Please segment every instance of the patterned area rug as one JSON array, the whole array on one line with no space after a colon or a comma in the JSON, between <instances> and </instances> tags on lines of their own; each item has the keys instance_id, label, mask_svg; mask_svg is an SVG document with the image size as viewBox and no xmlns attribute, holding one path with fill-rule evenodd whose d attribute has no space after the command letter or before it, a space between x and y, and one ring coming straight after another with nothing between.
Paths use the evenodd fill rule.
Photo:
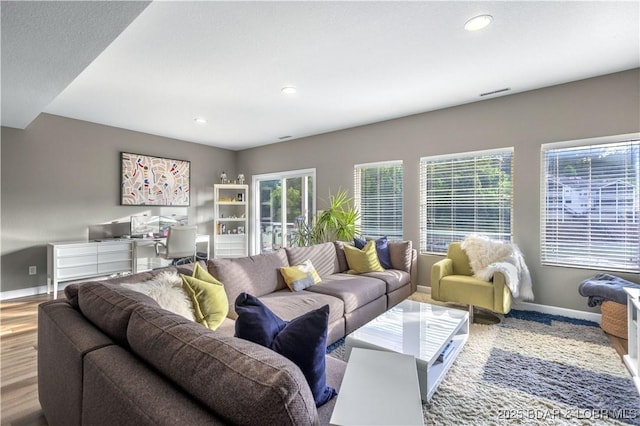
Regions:
<instances>
[{"instance_id":1,"label":"patterned area rug","mask_svg":"<svg viewBox=\"0 0 640 426\"><path fill-rule=\"evenodd\" d=\"M640 398L625 366L605 335L596 323L559 316L512 310L499 325L486 325L472 324L468 341L457 359L429 403L423 403L425 425L500 425L504 424L603 425L640 425ZM342 340L328 348L329 355L342 359L344 347Z\"/></svg>"}]
</instances>

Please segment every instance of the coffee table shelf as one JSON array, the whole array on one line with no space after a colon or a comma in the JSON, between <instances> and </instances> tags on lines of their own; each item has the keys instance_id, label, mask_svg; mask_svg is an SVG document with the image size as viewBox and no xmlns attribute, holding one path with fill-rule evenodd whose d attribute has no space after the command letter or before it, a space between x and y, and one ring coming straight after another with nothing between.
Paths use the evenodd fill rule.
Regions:
<instances>
[{"instance_id":1,"label":"coffee table shelf","mask_svg":"<svg viewBox=\"0 0 640 426\"><path fill-rule=\"evenodd\" d=\"M356 347L361 348L396 352L415 356L421 396L426 402L430 400L465 344L469 333L469 318L467 310L452 309L426 303L405 300L349 335L345 341L345 354L348 360L351 349ZM453 347L444 361L438 359L448 342L452 342Z\"/></svg>"},{"instance_id":2,"label":"coffee table shelf","mask_svg":"<svg viewBox=\"0 0 640 426\"><path fill-rule=\"evenodd\" d=\"M330 422L330 426L373 425L380 425L389 426L393 425L406 426L413 425L420 426L424 425L415 362L413 356L390 352L354 348L347 366Z\"/></svg>"}]
</instances>

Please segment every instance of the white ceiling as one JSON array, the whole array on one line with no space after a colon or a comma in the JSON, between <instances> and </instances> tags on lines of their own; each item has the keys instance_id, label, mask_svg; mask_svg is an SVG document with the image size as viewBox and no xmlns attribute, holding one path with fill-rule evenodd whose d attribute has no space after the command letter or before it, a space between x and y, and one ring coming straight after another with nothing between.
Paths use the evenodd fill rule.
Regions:
<instances>
[{"instance_id":1,"label":"white ceiling","mask_svg":"<svg viewBox=\"0 0 640 426\"><path fill-rule=\"evenodd\" d=\"M410 2L155 2L139 13L130 3L111 2L109 11L121 6L123 16L139 14L127 28L41 110L48 113L235 150L278 142L283 135L298 138L639 67L640 63L640 2L546 2L468 2L448 1ZM12 98L5 102L5 68L20 80L20 67L11 66L15 58L5 58L5 11L3 3L2 30L2 124L22 128L36 116L20 115L21 99ZM21 33L25 50L41 49L43 54L54 54L66 62L93 51L80 43L73 44L74 51L48 44L33 46L35 38ZM462 29L466 20L484 12L495 17L491 26L476 33ZM73 28L58 21L52 22L73 41ZM481 98L478 94L509 87L511 91ZM298 92L292 96L281 93L282 86L297 86ZM103 2L81 2L75 7L96 8ZM70 2L59 19L65 17L76 3ZM196 124L194 117L206 117L207 124ZM86 31L77 33L76 39L86 39ZM63 6L48 4L49 9Z\"/></svg>"}]
</instances>

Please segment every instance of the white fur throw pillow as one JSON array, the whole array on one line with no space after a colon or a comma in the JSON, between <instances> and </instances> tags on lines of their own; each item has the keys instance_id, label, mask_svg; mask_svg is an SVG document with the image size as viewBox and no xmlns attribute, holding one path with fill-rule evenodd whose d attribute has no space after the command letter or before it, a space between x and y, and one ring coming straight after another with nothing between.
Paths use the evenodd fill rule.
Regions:
<instances>
[{"instance_id":1,"label":"white fur throw pillow","mask_svg":"<svg viewBox=\"0 0 640 426\"><path fill-rule=\"evenodd\" d=\"M129 283L121 284L122 286L144 294L150 297L154 300L163 308L193 321L195 321L195 316L192 301L182 287L182 279L175 271L168 271L161 273L149 280L136 283Z\"/></svg>"},{"instance_id":2,"label":"white fur throw pillow","mask_svg":"<svg viewBox=\"0 0 640 426\"><path fill-rule=\"evenodd\" d=\"M475 277L481 279L486 279L483 273L486 268L492 263L506 259L513 254L513 250L510 244L497 240L493 240L485 236L479 235L469 235L461 242L461 247L466 253L469 259L470 265Z\"/></svg>"}]
</instances>

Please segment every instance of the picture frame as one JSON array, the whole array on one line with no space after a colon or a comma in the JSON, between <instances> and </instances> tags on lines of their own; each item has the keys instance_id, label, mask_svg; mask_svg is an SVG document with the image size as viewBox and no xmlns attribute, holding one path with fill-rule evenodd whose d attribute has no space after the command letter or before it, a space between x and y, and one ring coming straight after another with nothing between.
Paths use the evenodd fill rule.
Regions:
<instances>
[{"instance_id":1,"label":"picture frame","mask_svg":"<svg viewBox=\"0 0 640 426\"><path fill-rule=\"evenodd\" d=\"M191 163L187 160L181 160L127 152L120 152L120 204L132 206L176 206L183 207L190 206L190 179Z\"/></svg>"},{"instance_id":2,"label":"picture frame","mask_svg":"<svg viewBox=\"0 0 640 426\"><path fill-rule=\"evenodd\" d=\"M237 233L240 234L244 234L245 232L245 227L243 225L239 225L237 228Z\"/></svg>"},{"instance_id":3,"label":"picture frame","mask_svg":"<svg viewBox=\"0 0 640 426\"><path fill-rule=\"evenodd\" d=\"M236 197L236 201L241 202L245 201L244 200L244 194L242 193L238 193Z\"/></svg>"}]
</instances>

